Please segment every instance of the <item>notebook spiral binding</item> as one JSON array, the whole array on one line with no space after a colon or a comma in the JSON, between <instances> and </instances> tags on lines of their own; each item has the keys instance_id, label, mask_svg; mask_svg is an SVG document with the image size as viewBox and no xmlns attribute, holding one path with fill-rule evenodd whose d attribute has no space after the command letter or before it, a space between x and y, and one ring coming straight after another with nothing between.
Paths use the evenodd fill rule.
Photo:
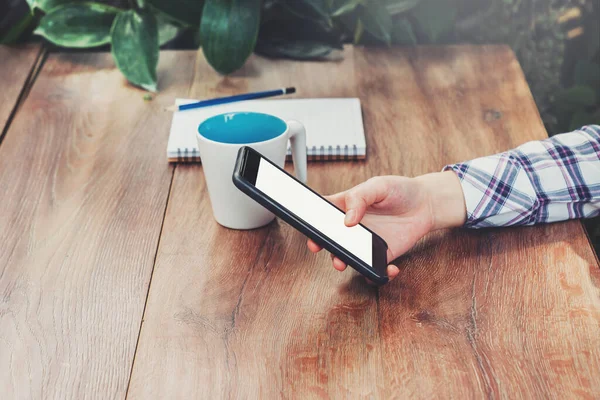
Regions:
<instances>
[{"instance_id":1,"label":"notebook spiral binding","mask_svg":"<svg viewBox=\"0 0 600 400\"><path fill-rule=\"evenodd\" d=\"M307 157L309 161L347 161L364 159L366 155L359 155L357 145L350 146L346 145L342 148L338 144L335 148L331 145L326 148L324 146L316 147L318 146L307 147ZM291 154L288 152L286 159L288 161L292 160Z\"/></svg>"},{"instance_id":2,"label":"notebook spiral binding","mask_svg":"<svg viewBox=\"0 0 600 400\"><path fill-rule=\"evenodd\" d=\"M350 161L364 159L365 155L359 155L357 145L350 146L346 145L343 148L339 145L335 147L329 145L327 149L325 146L316 147L318 146L307 147L307 157L309 161ZM177 159L171 161L188 163L186 162L200 162L200 156L197 149L179 148L177 150ZM292 161L291 153L286 154L286 161Z\"/></svg>"},{"instance_id":3,"label":"notebook spiral binding","mask_svg":"<svg viewBox=\"0 0 600 400\"><path fill-rule=\"evenodd\" d=\"M183 149L179 148L177 150L177 162L200 162L200 156L198 150L194 148L189 151L187 147Z\"/></svg>"}]
</instances>

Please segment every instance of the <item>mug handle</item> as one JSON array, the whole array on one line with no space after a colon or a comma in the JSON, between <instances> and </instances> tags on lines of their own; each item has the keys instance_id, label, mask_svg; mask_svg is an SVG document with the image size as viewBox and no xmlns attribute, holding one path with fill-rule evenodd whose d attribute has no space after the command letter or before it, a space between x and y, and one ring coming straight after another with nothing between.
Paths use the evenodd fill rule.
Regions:
<instances>
[{"instance_id":1,"label":"mug handle","mask_svg":"<svg viewBox=\"0 0 600 400\"><path fill-rule=\"evenodd\" d=\"M288 136L291 144L291 148L294 170L297 179L303 183L306 183L307 177L307 159L306 136L305 126L297 121L292 120L287 122L289 132Z\"/></svg>"}]
</instances>

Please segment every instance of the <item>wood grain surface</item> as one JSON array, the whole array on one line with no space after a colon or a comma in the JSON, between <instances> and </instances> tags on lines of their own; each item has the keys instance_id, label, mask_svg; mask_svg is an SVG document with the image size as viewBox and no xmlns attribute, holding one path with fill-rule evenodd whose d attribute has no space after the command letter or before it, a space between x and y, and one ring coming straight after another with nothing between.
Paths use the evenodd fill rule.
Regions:
<instances>
[{"instance_id":1,"label":"wood grain surface","mask_svg":"<svg viewBox=\"0 0 600 400\"><path fill-rule=\"evenodd\" d=\"M310 163L308 184L321 193L337 192L378 174L416 175L439 170L443 165L504 150L547 136L519 66L509 48L460 46L407 49L345 49L343 61L333 63L273 61L253 56L243 70L227 78L217 75L197 52L162 52L159 74L161 92L150 102L143 102L144 92L127 85L107 54L50 55L0 146L0 244L0 398L435 398L600 398L600 269L579 221L535 227L477 231L455 230L431 234L397 262L403 272L394 282L380 289L368 286L352 270L340 274L331 267L328 254L310 255L303 236L280 221L258 230L242 232L222 228L214 221L200 165L167 165L165 151L171 115L162 111L176 97L210 97L275 87L298 86L297 97L361 97L369 152L366 161ZM0 77L3 89L0 113L10 115L21 90L11 82L25 79L2 66Z\"/></svg>"},{"instance_id":2,"label":"wood grain surface","mask_svg":"<svg viewBox=\"0 0 600 400\"><path fill-rule=\"evenodd\" d=\"M327 254L312 255L307 250L304 237L280 221L255 231L234 231L219 227L213 219L201 165L178 165L175 171L128 393L129 398L378 398L382 397L447 398L600 398L600 270L579 221L532 228L476 231L453 230L430 235L397 262L403 271L397 280L379 290L368 286L354 271L334 272ZM303 63L252 58L243 70L228 79L215 74L199 55L189 96L201 98L273 87L298 86L298 97L360 96L362 102L369 156L362 162L311 163L308 184L321 193L332 193L352 186L374 175L397 174L412 176L441 169L442 165L505 150L529 140L545 138L546 134L517 61L508 47L458 47L405 49L346 49L344 61L336 63Z\"/></svg>"},{"instance_id":3,"label":"wood grain surface","mask_svg":"<svg viewBox=\"0 0 600 400\"><path fill-rule=\"evenodd\" d=\"M11 117L18 103L20 95L25 88L28 80L36 63L36 60L40 57L42 50L39 45L34 45L14 47L4 45L0 45L0 115L0 142L1 140L7 123Z\"/></svg>"},{"instance_id":4,"label":"wood grain surface","mask_svg":"<svg viewBox=\"0 0 600 400\"><path fill-rule=\"evenodd\" d=\"M580 221L525 228L475 231L457 230L431 235L398 262L402 275L379 292L379 315L386 382L385 395L400 393L406 397L571 398L597 398L600 394L600 381L596 378L600 368L600 271ZM395 139L373 133L371 150L385 169L377 172L412 176L437 170L445 164L506 150L527 141L546 138L546 134L517 61L507 48L488 47L450 48L408 50L395 53L357 52L355 59L360 95L363 101L369 132L391 132L398 126ZM383 60L373 65L372 59Z\"/></svg>"},{"instance_id":5,"label":"wood grain surface","mask_svg":"<svg viewBox=\"0 0 600 400\"><path fill-rule=\"evenodd\" d=\"M193 78L194 53L162 53L159 71L160 86L165 88L152 102L144 102L144 91L129 86L106 53L50 55L0 147L0 185L2 196L0 219L0 390L2 399L39 398L73 399L96 398L124 398L126 392L172 176L172 168L165 162L165 151L171 117L162 109L173 102L175 94L188 91Z\"/></svg>"}]
</instances>

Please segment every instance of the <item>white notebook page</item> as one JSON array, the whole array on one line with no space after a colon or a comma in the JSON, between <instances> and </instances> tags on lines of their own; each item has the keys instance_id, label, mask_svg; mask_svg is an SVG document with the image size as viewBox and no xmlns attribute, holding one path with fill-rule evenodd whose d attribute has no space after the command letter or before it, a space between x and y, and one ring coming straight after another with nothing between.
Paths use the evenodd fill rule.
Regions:
<instances>
[{"instance_id":1,"label":"white notebook page","mask_svg":"<svg viewBox=\"0 0 600 400\"><path fill-rule=\"evenodd\" d=\"M178 112L174 112L167 151L167 155L170 161L199 161L197 149L196 134L198 125L206 119L212 116L227 112L238 111L250 111L266 113L277 116L284 120L296 120L304 124L307 132L307 151L311 159L333 159L337 154L342 160L346 154L351 158L364 158L366 151L366 144L361 109L360 100L356 98L333 98L329 99L289 99L267 100L253 100ZM187 99L177 99L176 104L183 104L196 101Z\"/></svg>"}]
</instances>

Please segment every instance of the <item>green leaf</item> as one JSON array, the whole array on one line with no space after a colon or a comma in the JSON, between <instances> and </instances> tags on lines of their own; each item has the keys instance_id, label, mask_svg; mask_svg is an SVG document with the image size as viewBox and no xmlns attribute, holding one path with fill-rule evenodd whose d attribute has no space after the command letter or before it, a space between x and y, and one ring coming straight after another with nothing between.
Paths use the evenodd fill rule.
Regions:
<instances>
[{"instance_id":1,"label":"green leaf","mask_svg":"<svg viewBox=\"0 0 600 400\"><path fill-rule=\"evenodd\" d=\"M412 14L416 21L420 31L433 43L437 43L440 36L448 32L453 28L457 14L457 7L451 2L447 3L436 0L423 0L412 10Z\"/></svg>"},{"instance_id":2,"label":"green leaf","mask_svg":"<svg viewBox=\"0 0 600 400\"><path fill-rule=\"evenodd\" d=\"M418 5L421 0L387 0L386 7L390 15L394 16L408 11L412 9L417 5Z\"/></svg>"},{"instance_id":3,"label":"green leaf","mask_svg":"<svg viewBox=\"0 0 600 400\"><path fill-rule=\"evenodd\" d=\"M392 21L391 17L386 8L379 0L368 0L365 5L360 7L360 19L364 25L364 29L377 39L389 45L391 44Z\"/></svg>"},{"instance_id":4,"label":"green leaf","mask_svg":"<svg viewBox=\"0 0 600 400\"><path fill-rule=\"evenodd\" d=\"M0 39L0 44L13 44L17 42L21 36L23 36L24 32L32 28L35 24L34 18L33 14L29 13L25 13Z\"/></svg>"},{"instance_id":5,"label":"green leaf","mask_svg":"<svg viewBox=\"0 0 600 400\"><path fill-rule=\"evenodd\" d=\"M180 32L180 28L171 22L171 19L166 16L161 12L159 11L154 13L157 21L158 27L159 46L163 45L174 39Z\"/></svg>"},{"instance_id":6,"label":"green leaf","mask_svg":"<svg viewBox=\"0 0 600 400\"><path fill-rule=\"evenodd\" d=\"M157 91L157 75L156 70L159 57L159 47L157 21L153 14L145 10L138 11L128 10L119 13L115 19L111 30L112 54L117 66L128 80L133 84L153 92Z\"/></svg>"},{"instance_id":7,"label":"green leaf","mask_svg":"<svg viewBox=\"0 0 600 400\"><path fill-rule=\"evenodd\" d=\"M392 41L394 44L407 45L416 45L417 41L416 37L413 31L411 23L405 18L400 18L394 22L394 25L392 31Z\"/></svg>"},{"instance_id":8,"label":"green leaf","mask_svg":"<svg viewBox=\"0 0 600 400\"><path fill-rule=\"evenodd\" d=\"M203 52L210 65L221 74L229 74L241 68L254 49L256 42L259 28L261 5L261 0L206 0L200 27L200 32Z\"/></svg>"},{"instance_id":9,"label":"green leaf","mask_svg":"<svg viewBox=\"0 0 600 400\"><path fill-rule=\"evenodd\" d=\"M355 30L354 32L353 43L356 44L360 43L360 41L364 32L364 26L361 20L359 19L356 24Z\"/></svg>"},{"instance_id":10,"label":"green leaf","mask_svg":"<svg viewBox=\"0 0 600 400\"><path fill-rule=\"evenodd\" d=\"M280 39L267 39L263 40L259 40L254 51L260 54L269 57L277 58L281 57L286 58L301 60L322 59L331 53L334 49L334 47L327 43L305 40L295 40L295 41Z\"/></svg>"},{"instance_id":11,"label":"green leaf","mask_svg":"<svg viewBox=\"0 0 600 400\"><path fill-rule=\"evenodd\" d=\"M596 102L596 95L593 89L589 87L580 85L577 85L558 92L555 97L555 106L561 111L571 111L584 107L593 106Z\"/></svg>"},{"instance_id":12,"label":"green leaf","mask_svg":"<svg viewBox=\"0 0 600 400\"><path fill-rule=\"evenodd\" d=\"M363 3L363 0L342 0L334 3L335 10L331 14L332 17L336 17L352 12L356 9L358 5Z\"/></svg>"},{"instance_id":13,"label":"green leaf","mask_svg":"<svg viewBox=\"0 0 600 400\"><path fill-rule=\"evenodd\" d=\"M159 23L158 28L159 42L159 46L162 46L167 43L174 39L179 33L179 28L175 26L168 23Z\"/></svg>"},{"instance_id":14,"label":"green leaf","mask_svg":"<svg viewBox=\"0 0 600 400\"><path fill-rule=\"evenodd\" d=\"M318 21L307 20L287 15L283 18L273 19L266 21L261 21L259 36L256 45L255 52L266 54L267 52L272 53L273 57L278 56L303 59L308 58L318 57L327 52L332 48L343 49L343 44L339 31L327 27ZM286 50L282 48L286 43L293 47L293 52L288 55Z\"/></svg>"},{"instance_id":15,"label":"green leaf","mask_svg":"<svg viewBox=\"0 0 600 400\"><path fill-rule=\"evenodd\" d=\"M304 3L317 14L321 16L324 16L329 17L327 6L326 2L323 0L295 0L297 1L287 2L290 3L294 3L298 4L300 3Z\"/></svg>"},{"instance_id":16,"label":"green leaf","mask_svg":"<svg viewBox=\"0 0 600 400\"><path fill-rule=\"evenodd\" d=\"M580 85L588 85L596 88L600 87L600 64L590 63L592 62L586 61L581 60L576 63L574 74L574 80L575 84Z\"/></svg>"},{"instance_id":17,"label":"green leaf","mask_svg":"<svg viewBox=\"0 0 600 400\"><path fill-rule=\"evenodd\" d=\"M199 27L205 0L147 0L148 3L155 8L165 14L173 20L189 27Z\"/></svg>"},{"instance_id":18,"label":"green leaf","mask_svg":"<svg viewBox=\"0 0 600 400\"><path fill-rule=\"evenodd\" d=\"M73 3L73 0L26 0L32 12L36 9L39 9L45 12L47 12L56 7L62 5L69 3Z\"/></svg>"},{"instance_id":19,"label":"green leaf","mask_svg":"<svg viewBox=\"0 0 600 400\"><path fill-rule=\"evenodd\" d=\"M302 18L312 20L321 20L325 21L329 24L331 24L331 19L326 4L324 0L289 0L281 2L281 4L294 14Z\"/></svg>"},{"instance_id":20,"label":"green leaf","mask_svg":"<svg viewBox=\"0 0 600 400\"><path fill-rule=\"evenodd\" d=\"M115 17L120 10L100 3L75 3L57 7L53 9L41 19L39 26L34 33L42 36L56 45L64 47L81 48L86 48L98 46L106 44L110 42L110 32L111 26Z\"/></svg>"}]
</instances>

